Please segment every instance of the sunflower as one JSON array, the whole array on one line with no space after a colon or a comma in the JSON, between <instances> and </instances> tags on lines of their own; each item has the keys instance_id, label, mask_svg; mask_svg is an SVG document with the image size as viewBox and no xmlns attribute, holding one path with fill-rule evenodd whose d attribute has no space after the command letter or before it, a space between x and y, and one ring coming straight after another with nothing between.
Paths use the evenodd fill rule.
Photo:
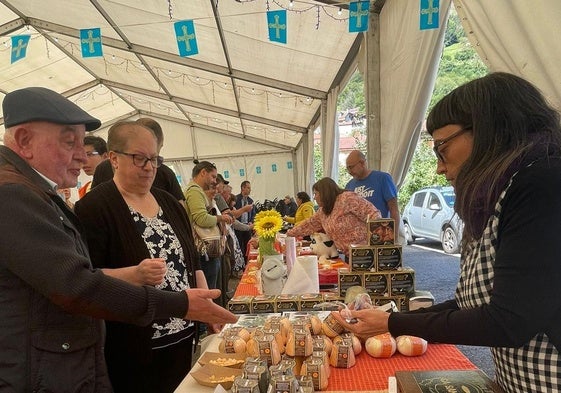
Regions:
<instances>
[{"instance_id":1,"label":"sunflower","mask_svg":"<svg viewBox=\"0 0 561 393\"><path fill-rule=\"evenodd\" d=\"M254 222L254 229L258 236L261 238L275 239L276 233L282 228L283 221L281 215L275 210L260 211L255 217Z\"/></svg>"}]
</instances>

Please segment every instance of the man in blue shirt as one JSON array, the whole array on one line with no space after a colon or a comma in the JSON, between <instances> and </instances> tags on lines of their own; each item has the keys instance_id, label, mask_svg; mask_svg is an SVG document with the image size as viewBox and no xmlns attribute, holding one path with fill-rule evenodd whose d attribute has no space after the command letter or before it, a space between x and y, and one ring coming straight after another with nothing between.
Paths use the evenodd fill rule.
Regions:
<instances>
[{"instance_id":1,"label":"man in blue shirt","mask_svg":"<svg viewBox=\"0 0 561 393\"><path fill-rule=\"evenodd\" d=\"M372 203L379 209L384 218L393 218L395 221L395 234L399 233L400 215L397 200L397 189L390 174L385 172L368 169L365 155L360 150L353 150L348 156L346 160L346 167L349 174L353 177L346 186L346 190L350 190L360 195Z\"/></svg>"}]
</instances>

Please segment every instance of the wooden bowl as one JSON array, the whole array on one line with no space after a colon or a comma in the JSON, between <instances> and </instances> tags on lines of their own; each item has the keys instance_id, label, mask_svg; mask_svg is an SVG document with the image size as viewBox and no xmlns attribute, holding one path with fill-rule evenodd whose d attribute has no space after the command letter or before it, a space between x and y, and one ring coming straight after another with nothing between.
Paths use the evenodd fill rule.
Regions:
<instances>
[{"instance_id":1,"label":"wooden bowl","mask_svg":"<svg viewBox=\"0 0 561 393\"><path fill-rule=\"evenodd\" d=\"M213 352L204 352L198 360L198 362L202 367L208 364L216 366L226 367L233 368L242 368L243 365L248 354L225 353Z\"/></svg>"},{"instance_id":2,"label":"wooden bowl","mask_svg":"<svg viewBox=\"0 0 561 393\"><path fill-rule=\"evenodd\" d=\"M196 371L191 372L191 376L201 385L215 388L219 383L224 389L228 390L231 389L235 378L242 375L242 370L229 367L225 367L215 366L211 364L207 364Z\"/></svg>"}]
</instances>

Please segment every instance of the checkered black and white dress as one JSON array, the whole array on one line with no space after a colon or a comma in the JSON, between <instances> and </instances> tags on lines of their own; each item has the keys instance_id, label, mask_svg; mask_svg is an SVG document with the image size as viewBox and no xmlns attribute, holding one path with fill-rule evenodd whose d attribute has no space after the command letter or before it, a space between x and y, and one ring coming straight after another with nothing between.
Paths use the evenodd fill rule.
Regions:
<instances>
[{"instance_id":1,"label":"checkered black and white dress","mask_svg":"<svg viewBox=\"0 0 561 393\"><path fill-rule=\"evenodd\" d=\"M561 392L561 359L557 350L544 333L539 333L533 339L520 348L509 348L495 347L491 349L496 369L496 377L497 381L505 391L510 393L545 392ZM496 254L497 236L503 200L512 182L512 180L500 196L495 208L495 214L491 216L481 238L468 245L464 253L461 269L461 276L456 292L456 301L461 308L473 308L489 303L493 286L495 258Z\"/></svg>"}]
</instances>

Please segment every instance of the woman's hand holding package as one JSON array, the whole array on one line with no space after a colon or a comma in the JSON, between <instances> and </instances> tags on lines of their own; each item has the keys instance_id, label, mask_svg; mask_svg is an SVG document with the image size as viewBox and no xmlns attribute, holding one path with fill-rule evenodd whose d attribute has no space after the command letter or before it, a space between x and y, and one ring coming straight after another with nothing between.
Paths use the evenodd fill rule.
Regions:
<instances>
[{"instance_id":1,"label":"woman's hand holding package","mask_svg":"<svg viewBox=\"0 0 561 393\"><path fill-rule=\"evenodd\" d=\"M346 319L342 316L340 312L335 311L331 313L337 321L348 331L362 338L366 338L388 332L388 325L389 313L374 309L350 310L350 316L357 321L354 323L348 323Z\"/></svg>"}]
</instances>

